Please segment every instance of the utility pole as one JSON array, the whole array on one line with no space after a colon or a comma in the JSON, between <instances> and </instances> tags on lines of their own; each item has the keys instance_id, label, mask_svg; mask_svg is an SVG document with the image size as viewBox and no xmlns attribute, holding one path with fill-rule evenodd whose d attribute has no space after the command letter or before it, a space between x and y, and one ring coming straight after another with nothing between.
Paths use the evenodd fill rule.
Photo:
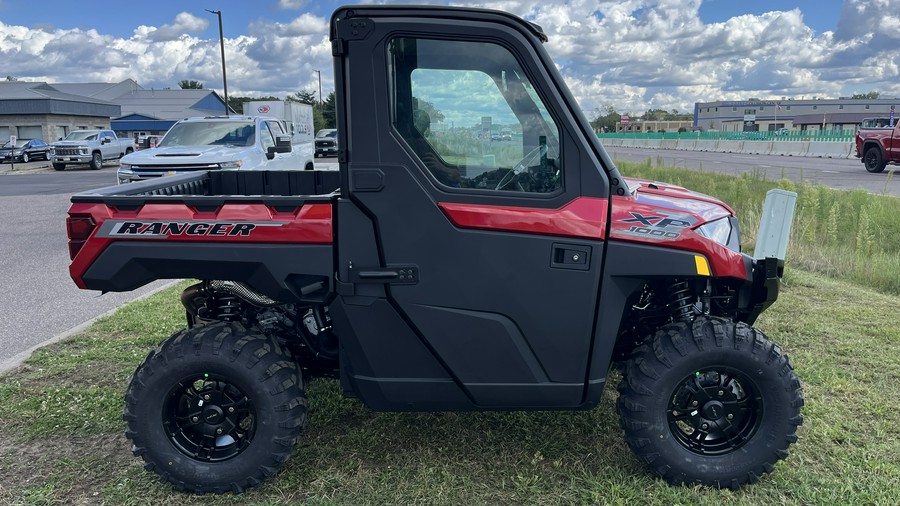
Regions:
<instances>
[{"instance_id":1,"label":"utility pole","mask_svg":"<svg viewBox=\"0 0 900 506\"><path fill-rule=\"evenodd\" d=\"M314 72L316 72L318 76L318 94L320 105L321 107L322 103L322 97L321 76L321 71L319 70L314 70Z\"/></svg>"},{"instance_id":2,"label":"utility pole","mask_svg":"<svg viewBox=\"0 0 900 506\"><path fill-rule=\"evenodd\" d=\"M213 10L205 9L208 13L216 14L218 18L220 41L221 56L223 76L224 97L225 105L225 115L229 116L228 94L227 87L226 67L225 60L224 43L222 19L222 14L221 10Z\"/></svg>"}]
</instances>

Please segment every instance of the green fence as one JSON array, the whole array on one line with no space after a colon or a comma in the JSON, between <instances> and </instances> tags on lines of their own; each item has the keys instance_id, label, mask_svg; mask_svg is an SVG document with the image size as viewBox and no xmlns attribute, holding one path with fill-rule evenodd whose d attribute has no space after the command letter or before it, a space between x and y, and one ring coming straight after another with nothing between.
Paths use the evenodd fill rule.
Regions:
<instances>
[{"instance_id":1,"label":"green fence","mask_svg":"<svg viewBox=\"0 0 900 506\"><path fill-rule=\"evenodd\" d=\"M620 133L601 133L596 135L601 139L648 139L687 140L748 140L771 141L802 141L853 142L855 130L821 130L809 131L791 130L778 135L773 131L747 132L723 132L717 131L695 132L672 132Z\"/></svg>"}]
</instances>

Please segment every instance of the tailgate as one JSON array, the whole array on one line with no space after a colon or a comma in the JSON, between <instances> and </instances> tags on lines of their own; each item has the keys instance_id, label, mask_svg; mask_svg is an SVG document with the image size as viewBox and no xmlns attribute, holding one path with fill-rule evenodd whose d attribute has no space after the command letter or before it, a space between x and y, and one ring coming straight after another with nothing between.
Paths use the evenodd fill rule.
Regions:
<instances>
[{"instance_id":1,"label":"tailgate","mask_svg":"<svg viewBox=\"0 0 900 506\"><path fill-rule=\"evenodd\" d=\"M158 279L176 279L187 278L243 281L273 299L286 302L320 300L331 292L333 265L333 228L332 195L298 197L209 197L163 196L134 199L112 198L110 203L75 198L67 219L71 257L70 274L78 287L104 291L128 291Z\"/></svg>"}]
</instances>

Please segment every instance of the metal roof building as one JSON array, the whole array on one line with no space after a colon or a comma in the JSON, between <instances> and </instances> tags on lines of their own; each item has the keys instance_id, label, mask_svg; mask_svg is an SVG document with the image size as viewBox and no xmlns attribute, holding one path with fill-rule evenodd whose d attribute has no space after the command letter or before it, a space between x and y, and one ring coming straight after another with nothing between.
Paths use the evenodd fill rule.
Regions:
<instances>
[{"instance_id":1,"label":"metal roof building","mask_svg":"<svg viewBox=\"0 0 900 506\"><path fill-rule=\"evenodd\" d=\"M225 101L213 90L180 89L146 90L131 78L117 83L56 83L12 81L0 81L0 141L5 142L11 134L22 138L40 138L50 142L67 135L70 131L87 128L111 128L122 136L133 136L164 133L178 120L189 117L225 114Z\"/></svg>"}]
</instances>

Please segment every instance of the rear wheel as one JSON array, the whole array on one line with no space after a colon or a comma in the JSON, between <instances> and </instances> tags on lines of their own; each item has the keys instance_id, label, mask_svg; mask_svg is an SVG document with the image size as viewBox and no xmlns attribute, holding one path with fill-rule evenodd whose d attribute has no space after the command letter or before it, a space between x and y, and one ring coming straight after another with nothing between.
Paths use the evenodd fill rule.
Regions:
<instances>
[{"instance_id":1,"label":"rear wheel","mask_svg":"<svg viewBox=\"0 0 900 506\"><path fill-rule=\"evenodd\" d=\"M663 326L648 344L638 348L628 363L620 388L620 395L617 407L628 444L641 461L655 473L673 484L698 484L735 489L746 483L757 481L762 474L772 471L776 462L788 456L787 448L797 440L796 431L803 420L800 410L804 403L799 380L794 374L791 362L762 332L743 324L717 318L699 317L691 323L677 323Z\"/></svg>"},{"instance_id":2,"label":"rear wheel","mask_svg":"<svg viewBox=\"0 0 900 506\"><path fill-rule=\"evenodd\" d=\"M92 154L92 158L89 164L90 168L94 170L100 170L102 167L102 154L99 152L95 152Z\"/></svg>"},{"instance_id":3,"label":"rear wheel","mask_svg":"<svg viewBox=\"0 0 900 506\"><path fill-rule=\"evenodd\" d=\"M876 146L867 149L864 154L863 162L867 171L873 173L879 173L883 171L886 165L883 159L883 156L880 148Z\"/></svg>"},{"instance_id":4,"label":"rear wheel","mask_svg":"<svg viewBox=\"0 0 900 506\"><path fill-rule=\"evenodd\" d=\"M57 171L61 171L65 170L66 164L64 163L52 163L53 168Z\"/></svg>"},{"instance_id":5,"label":"rear wheel","mask_svg":"<svg viewBox=\"0 0 900 506\"><path fill-rule=\"evenodd\" d=\"M306 395L300 371L288 352L274 340L237 324L220 322L181 331L165 341L143 361L137 370L126 393L126 405L123 417L127 423L126 436L133 441L133 452L146 462L146 468L155 472L178 489L197 493L239 491L259 484L276 473L290 455L306 420Z\"/></svg>"}]
</instances>

